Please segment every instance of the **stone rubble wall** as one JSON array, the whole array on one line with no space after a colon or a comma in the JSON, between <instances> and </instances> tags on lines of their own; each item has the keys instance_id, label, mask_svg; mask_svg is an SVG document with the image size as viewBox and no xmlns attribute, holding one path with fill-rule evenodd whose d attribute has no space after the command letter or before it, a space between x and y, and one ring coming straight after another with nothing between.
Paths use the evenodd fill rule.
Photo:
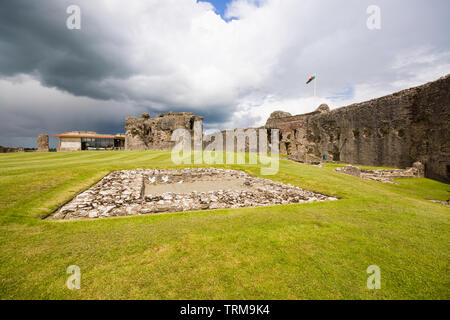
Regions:
<instances>
[{"instance_id":1,"label":"stone rubble wall","mask_svg":"<svg viewBox=\"0 0 450 320\"><path fill-rule=\"evenodd\" d=\"M20 148L14 147L8 147L0 146L0 153L9 153L24 152L25 150L24 148L18 147Z\"/></svg>"},{"instance_id":2,"label":"stone rubble wall","mask_svg":"<svg viewBox=\"0 0 450 320\"><path fill-rule=\"evenodd\" d=\"M334 170L340 172L362 178L362 179L379 181L379 182L395 184L397 183L392 178L424 178L424 167L421 162L415 162L412 167L405 169L385 169L369 170L349 165L344 167L339 167Z\"/></svg>"},{"instance_id":3,"label":"stone rubble wall","mask_svg":"<svg viewBox=\"0 0 450 320\"><path fill-rule=\"evenodd\" d=\"M429 201L433 201L432 202L440 204L445 206L450 207L450 197L447 201L431 200Z\"/></svg>"},{"instance_id":4,"label":"stone rubble wall","mask_svg":"<svg viewBox=\"0 0 450 320\"><path fill-rule=\"evenodd\" d=\"M62 207L52 219L66 219L91 218L126 215L128 209L133 207L128 207L139 202L143 195L144 179L144 170L126 170L122 171L115 171L106 176L91 188L78 195L70 202Z\"/></svg>"},{"instance_id":5,"label":"stone rubble wall","mask_svg":"<svg viewBox=\"0 0 450 320\"><path fill-rule=\"evenodd\" d=\"M71 201L58 210L52 219L64 219L99 218L118 216L138 215L165 212L174 212L213 209L264 206L293 203L307 203L311 202L337 200L336 198L316 193L287 184L265 179L252 177L241 171L210 168L188 169L175 170L144 169L117 171L110 173L91 188L79 194ZM167 192L160 194L150 194L144 195L145 184L165 184L184 183L192 181L213 181L219 179L245 179L244 184L248 189L236 190L218 190L207 192L198 192L194 190L187 190L181 193Z\"/></svg>"},{"instance_id":6,"label":"stone rubble wall","mask_svg":"<svg viewBox=\"0 0 450 320\"><path fill-rule=\"evenodd\" d=\"M233 137L233 147L231 150L231 139L230 142L230 150L235 152L239 151L248 152L259 152L260 140L259 129L266 129L263 127L258 128L249 128L241 129L225 130L211 134L203 136L203 149L215 142L216 135L220 135L222 139L222 151L228 151L227 141L227 137ZM270 154L270 149L269 145L270 141L270 136L267 134L266 152ZM238 149L238 141L244 141L244 144L239 146L240 149ZM250 140L254 140L254 144L250 144ZM256 138L252 137L254 132Z\"/></svg>"},{"instance_id":7,"label":"stone rubble wall","mask_svg":"<svg viewBox=\"0 0 450 320\"><path fill-rule=\"evenodd\" d=\"M280 153L289 155L295 160L307 163L316 163L323 160L323 155L326 155L326 161L335 161L360 165L405 168L418 160L425 165L425 176L450 183L450 74L437 80L418 87L412 88L379 98L330 111L326 105L322 105L313 113L293 116L283 112L274 112L265 124L268 129L280 128Z\"/></svg>"},{"instance_id":8,"label":"stone rubble wall","mask_svg":"<svg viewBox=\"0 0 450 320\"><path fill-rule=\"evenodd\" d=\"M149 114L143 113L141 118L127 117L126 121L125 150L169 150L176 144L170 140L173 132L176 129L188 129L193 137L194 122L197 121L203 122L203 118L190 112L171 112L164 114L158 114L155 118L151 118Z\"/></svg>"}]
</instances>

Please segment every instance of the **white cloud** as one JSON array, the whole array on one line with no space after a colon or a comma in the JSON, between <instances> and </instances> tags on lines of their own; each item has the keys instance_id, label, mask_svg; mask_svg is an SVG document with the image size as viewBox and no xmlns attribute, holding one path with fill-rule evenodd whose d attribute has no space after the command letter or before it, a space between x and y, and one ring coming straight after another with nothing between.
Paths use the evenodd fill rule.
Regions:
<instances>
[{"instance_id":1,"label":"white cloud","mask_svg":"<svg viewBox=\"0 0 450 320\"><path fill-rule=\"evenodd\" d=\"M29 77L22 79L23 83L19 92L8 87L9 78L0 83L4 96L0 98L2 113L8 113L10 119L29 110L39 108L39 114L53 122L62 121L57 115L68 106L79 106L79 116L72 115L73 127L81 126L88 115L93 126L100 122L103 129L106 118L117 124L125 112L134 113L146 110L157 112L172 111L192 111L206 116L208 130L262 125L273 110L283 110L296 114L313 111L320 103L327 103L332 108L373 98L435 79L450 72L450 43L441 35L450 25L443 13L448 6L447 2L438 0L431 7L426 0L402 1L379 0L382 17L382 30L372 31L366 28L366 8L372 2L364 0L350 0L343 2L328 0L234 0L229 5L225 17L234 20L224 21L209 3L192 0L170 0L130 1L112 0L95 1L79 0L83 19L81 33L71 33L64 30L64 39L82 45L79 51L99 53L114 69L123 70L92 79L63 77L54 82L54 73L64 66L70 66L72 60L65 63L64 59L69 49L60 48L57 38L58 58L39 58L31 74L45 85L50 85L69 92L64 94L56 89L45 88ZM312 88L304 83L313 74L317 74L319 98L312 97ZM325 98L334 96L349 88L352 95L337 99ZM110 97L110 101L95 100L97 94L103 97ZM75 90L75 86L81 83L89 89ZM46 3L50 6L63 6L60 1ZM18 30L22 20L9 25ZM69 94L88 95L92 98L73 97ZM46 23L48 17L44 14L39 21ZM51 44L40 43L36 50ZM110 106L108 116L105 116L106 105ZM57 49L46 49L53 54ZM25 89L27 97L22 96Z\"/></svg>"}]
</instances>

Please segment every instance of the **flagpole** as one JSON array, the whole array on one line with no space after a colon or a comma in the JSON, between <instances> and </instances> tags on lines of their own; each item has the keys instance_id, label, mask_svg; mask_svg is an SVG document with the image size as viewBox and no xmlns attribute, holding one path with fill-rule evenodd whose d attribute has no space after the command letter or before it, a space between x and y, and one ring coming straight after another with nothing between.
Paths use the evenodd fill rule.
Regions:
<instances>
[{"instance_id":1,"label":"flagpole","mask_svg":"<svg viewBox=\"0 0 450 320\"><path fill-rule=\"evenodd\" d=\"M314 85L314 97L316 97L316 86L317 78L317 74L315 74Z\"/></svg>"}]
</instances>

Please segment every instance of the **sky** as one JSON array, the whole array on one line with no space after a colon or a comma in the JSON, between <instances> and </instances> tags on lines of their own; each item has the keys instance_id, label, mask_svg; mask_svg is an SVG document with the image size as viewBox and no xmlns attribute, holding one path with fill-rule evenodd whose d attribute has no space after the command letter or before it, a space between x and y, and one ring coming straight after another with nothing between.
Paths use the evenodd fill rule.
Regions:
<instances>
[{"instance_id":1,"label":"sky","mask_svg":"<svg viewBox=\"0 0 450 320\"><path fill-rule=\"evenodd\" d=\"M227 6L230 2L231 4L231 0L210 0L208 1L206 0L202 2L208 2L212 4L214 8L216 13L220 14L220 15L223 19L227 19L225 17ZM196 1L199 2L199 0Z\"/></svg>"},{"instance_id":2,"label":"sky","mask_svg":"<svg viewBox=\"0 0 450 320\"><path fill-rule=\"evenodd\" d=\"M74 130L88 130L113 134L124 132L125 118L147 112L152 116L169 111L190 111L203 116L205 131L262 126L273 111L281 110L296 114L311 112L322 103L327 103L332 109L378 97L431 81L450 73L450 42L448 37L450 0L345 0L214 0L208 1L186 0L38 0L2 0L0 6L0 146L36 147L37 134L46 133L51 136L51 146L57 145L53 134ZM81 10L81 29L68 29L66 23L70 15L65 10L75 3ZM367 12L369 5L376 5L380 11L380 29L368 29L367 22L374 12ZM314 83L305 84L312 75L316 75L316 97L313 92Z\"/></svg>"}]
</instances>

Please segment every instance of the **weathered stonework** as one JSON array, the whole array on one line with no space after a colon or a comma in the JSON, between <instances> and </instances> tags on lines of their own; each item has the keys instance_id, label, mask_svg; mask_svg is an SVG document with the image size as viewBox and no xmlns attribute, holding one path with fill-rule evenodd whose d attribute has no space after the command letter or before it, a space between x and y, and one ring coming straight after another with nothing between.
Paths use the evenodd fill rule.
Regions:
<instances>
[{"instance_id":1,"label":"weathered stonework","mask_svg":"<svg viewBox=\"0 0 450 320\"><path fill-rule=\"evenodd\" d=\"M52 219L62 219L101 218L117 216L140 215L157 213L244 207L265 206L294 203L306 203L335 200L336 198L302 189L291 185L266 179L252 177L241 171L210 168L202 168L194 169L189 168L178 170L141 169L116 171L109 174L91 188L78 195L71 201L58 210Z\"/></svg>"},{"instance_id":2,"label":"weathered stonework","mask_svg":"<svg viewBox=\"0 0 450 320\"><path fill-rule=\"evenodd\" d=\"M261 137L259 134L259 129L265 129L262 127L260 128L249 128L241 129L225 130L211 134L205 135L203 137L203 149L204 149L214 142L218 134L222 140L222 151L247 152L259 152L260 142ZM270 136L267 136L266 148L266 152L270 152L269 141L270 143Z\"/></svg>"},{"instance_id":3,"label":"weathered stonework","mask_svg":"<svg viewBox=\"0 0 450 320\"><path fill-rule=\"evenodd\" d=\"M333 161L372 166L383 166L399 168L409 167L418 160L424 164L425 177L450 182L450 74L433 82L376 99L329 111L328 106L322 105L312 113L292 116L282 112L274 112L265 124L268 129L280 128L280 153L290 155L294 160L311 163L317 163L323 160Z\"/></svg>"},{"instance_id":4,"label":"weathered stonework","mask_svg":"<svg viewBox=\"0 0 450 320\"><path fill-rule=\"evenodd\" d=\"M340 172L358 177L367 180L373 180L385 183L397 184L393 179L396 178L423 178L424 174L423 165L419 162L415 162L412 168L402 169L383 169L371 170L363 169L350 165L343 167L339 167L334 170Z\"/></svg>"},{"instance_id":5,"label":"weathered stonework","mask_svg":"<svg viewBox=\"0 0 450 320\"><path fill-rule=\"evenodd\" d=\"M197 116L190 112L170 112L166 114L160 114L155 118L151 118L149 114L143 113L142 118L130 117L126 118L126 131L125 150L165 150L170 149L176 144L170 140L173 132L175 129L188 129L193 137L194 122L198 121L203 122L203 117Z\"/></svg>"},{"instance_id":6,"label":"weathered stonework","mask_svg":"<svg viewBox=\"0 0 450 320\"><path fill-rule=\"evenodd\" d=\"M440 204L445 206L450 207L450 197L447 201L431 200L429 201L433 201L432 202Z\"/></svg>"},{"instance_id":7,"label":"weathered stonework","mask_svg":"<svg viewBox=\"0 0 450 320\"><path fill-rule=\"evenodd\" d=\"M49 136L46 134L40 134L37 139L37 142L38 148L37 152L49 152Z\"/></svg>"},{"instance_id":8,"label":"weathered stonework","mask_svg":"<svg viewBox=\"0 0 450 320\"><path fill-rule=\"evenodd\" d=\"M0 153L8 153L23 152L25 151L24 148L18 147L20 148L12 147L8 147L0 146Z\"/></svg>"}]
</instances>

